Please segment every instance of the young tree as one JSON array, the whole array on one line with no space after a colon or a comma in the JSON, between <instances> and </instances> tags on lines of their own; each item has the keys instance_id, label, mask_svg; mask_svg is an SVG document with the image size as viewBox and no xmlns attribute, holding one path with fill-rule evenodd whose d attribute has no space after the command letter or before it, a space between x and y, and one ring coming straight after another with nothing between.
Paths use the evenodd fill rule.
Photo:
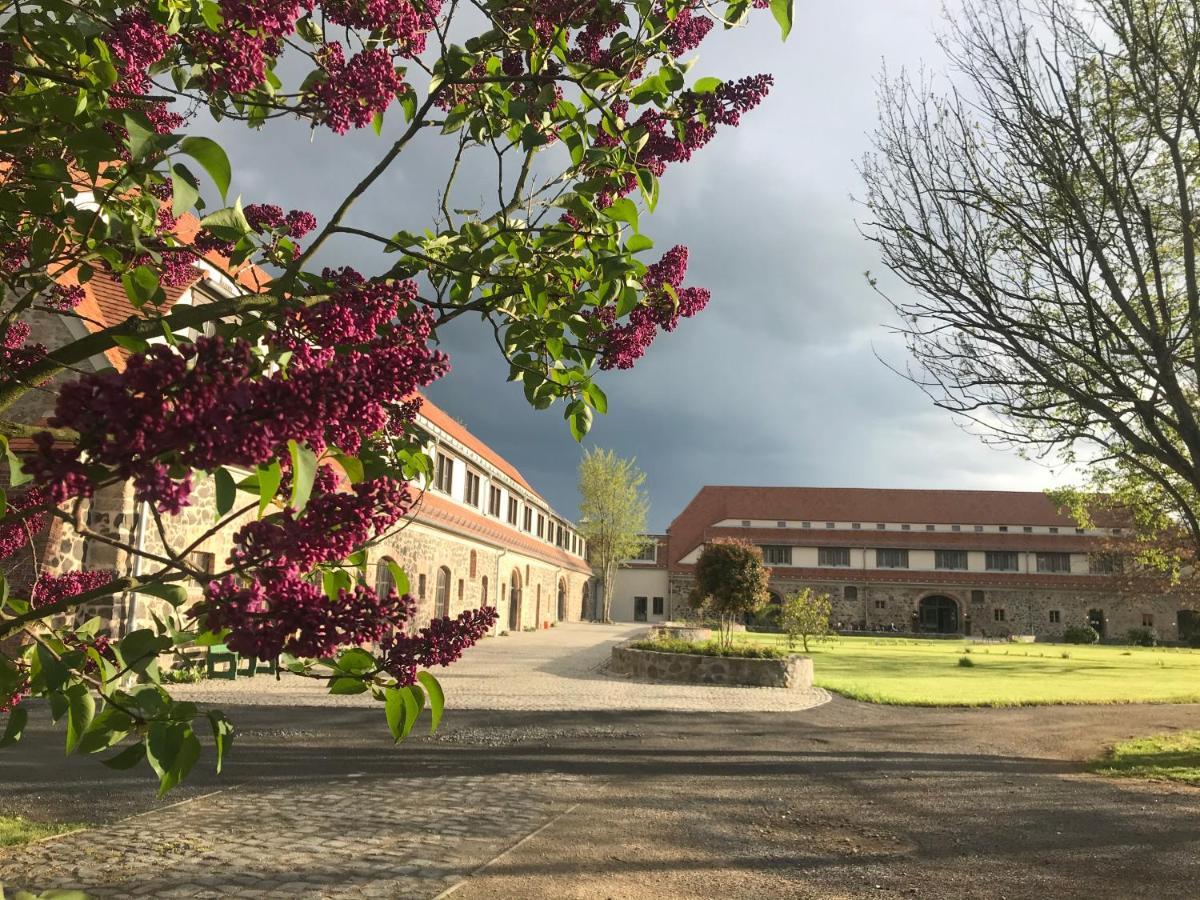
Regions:
<instances>
[{"instance_id":1,"label":"young tree","mask_svg":"<svg viewBox=\"0 0 1200 900\"><path fill-rule=\"evenodd\" d=\"M646 475L636 468L635 460L618 458L613 451L596 448L584 453L578 469L578 487L581 499L580 506L579 528L587 543L589 562L600 573L603 582L601 607L598 617L602 622L609 622L616 573L620 562L639 554L646 545L645 531L649 502L642 488Z\"/></svg>"},{"instance_id":2,"label":"young tree","mask_svg":"<svg viewBox=\"0 0 1200 900\"><path fill-rule=\"evenodd\" d=\"M705 611L718 619L721 644L727 647L732 643L732 625L757 612L769 599L768 589L770 570L764 566L762 550L757 546L743 540L723 539L713 541L705 545L695 566L695 583L690 599L692 606Z\"/></svg>"},{"instance_id":3,"label":"young tree","mask_svg":"<svg viewBox=\"0 0 1200 900\"><path fill-rule=\"evenodd\" d=\"M946 89L902 76L882 89L876 151L865 160L866 203L873 217L865 229L888 267L917 292L893 301L914 359L910 376L942 407L979 425L989 438L1033 453L1058 453L1067 462L1086 462L1090 475L1088 494L1112 493L1142 527L1184 528L1193 548L1200 546L1200 424L1195 390L1200 378L1200 248L1197 244L1195 179L1200 153L1200 6L1179 0L1040 0L1019 4L998 0L968 0L944 44L961 82Z\"/></svg>"},{"instance_id":4,"label":"young tree","mask_svg":"<svg viewBox=\"0 0 1200 900\"><path fill-rule=\"evenodd\" d=\"M576 438L607 404L596 373L634 365L656 335L703 309L709 292L684 284L687 250L676 246L651 263L640 219L659 201L659 178L761 102L772 82L765 74L732 81L689 76L689 57L718 20L731 27L767 3L648 0L636 2L321 0L238 3L207 0L31 0L1 6L0 51L0 435L22 440L22 459L7 447L14 490L0 498L0 553L26 561L41 522L55 518L67 537L106 546L132 560L122 571L44 572L29 591L0 589L0 703L10 708L0 745L18 740L27 719L26 695L43 696L66 726L68 752L118 751L108 763L122 768L148 759L164 791L184 778L200 753L196 706L175 702L158 682L157 655L212 640L327 681L334 693L373 692L397 740L408 733L428 698L437 720L442 693L424 667L447 664L491 625L496 611L486 608L417 628L403 571L392 572L396 588L378 595L364 577L367 547L402 521L414 501L410 483L430 469L412 425L416 391L447 372L447 359L431 346L442 324L479 315L535 408L559 402ZM194 132L202 113L261 129L293 116L336 135L370 125L383 139L378 159L321 224L310 214L230 197L235 173L219 144ZM388 181L415 142L444 141L445 182L427 228L376 232L349 216L356 201ZM172 604L175 614L116 639L76 615L86 604L141 592ZM161 548L113 537L88 510L96 497L128 484ZM216 497L206 536L233 531L233 550L211 573L193 560L196 541L179 540L174 517L202 496ZM85 284L100 276L118 280L136 314L111 327L90 315ZM315 264L353 239L381 251L376 274ZM455 179L470 168L496 179L488 209L456 201ZM199 279L199 266L222 288L211 302L175 304L179 289ZM26 338L46 317L67 322L69 338L50 349ZM208 713L220 762L232 730L216 711ZM791 21L791 0L770 0L785 34Z\"/></svg>"},{"instance_id":5,"label":"young tree","mask_svg":"<svg viewBox=\"0 0 1200 900\"><path fill-rule=\"evenodd\" d=\"M809 651L809 637L820 638L830 634L830 620L832 613L832 601L828 594L817 594L810 588L806 587L800 591L790 594L785 598L780 617L780 625L788 637L789 648L793 647L798 640L802 642L805 654Z\"/></svg>"}]
</instances>

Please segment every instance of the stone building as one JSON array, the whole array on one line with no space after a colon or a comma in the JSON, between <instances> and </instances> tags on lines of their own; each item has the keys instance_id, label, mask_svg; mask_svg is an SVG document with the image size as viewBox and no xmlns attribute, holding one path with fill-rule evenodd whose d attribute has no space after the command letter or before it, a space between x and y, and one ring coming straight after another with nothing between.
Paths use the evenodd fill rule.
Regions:
<instances>
[{"instance_id":1,"label":"stone building","mask_svg":"<svg viewBox=\"0 0 1200 900\"><path fill-rule=\"evenodd\" d=\"M1083 530L1040 492L705 486L657 540L653 558L627 561L618 578L614 617L626 621L655 621L686 610L696 560L707 542L724 538L744 539L761 547L771 572L770 586L773 602L804 586L832 596L834 624L842 630L891 631L1001 637L1019 634L1053 640L1069 625L1090 624L1103 636L1121 638L1132 628L1149 627L1165 641L1186 639L1196 618L1188 603L1158 589L1130 591L1130 580L1117 575L1123 560L1111 551L1127 534L1115 519ZM664 598L660 616L655 596Z\"/></svg>"},{"instance_id":2,"label":"stone building","mask_svg":"<svg viewBox=\"0 0 1200 900\"><path fill-rule=\"evenodd\" d=\"M585 561L585 544L570 521L555 512L514 466L427 399L416 421L435 466L430 482L411 485L416 501L408 519L369 550L367 575L380 589L390 586L391 573L383 558L392 557L406 572L419 605L418 621L488 604L499 608L497 631L539 628L558 621L579 621L589 600L591 572ZM81 539L61 520L51 519L29 546L5 562L13 592L26 595L36 575L88 568L135 576L155 570L153 557L185 552L195 568L212 573L224 569L237 523L215 532L215 482L202 476L195 480L191 503L178 517L156 517L146 504L136 501L129 483L104 489L72 511L90 535ZM137 315L119 282L98 273L86 285L78 316L32 313L30 339L51 349ZM198 265L194 282L167 291L167 305L198 304L242 293L267 277L259 270L246 270L234 284L215 257ZM124 594L108 598L78 613L82 620L100 614L115 637L148 624L153 614L166 611L164 602L146 594ZM35 390L23 398L12 419L29 424L44 422L53 405L53 393ZM124 367L129 352L118 347L81 365L84 372ZM10 444L17 454L32 447L28 439L16 438ZM194 229L195 221L185 216L181 226Z\"/></svg>"}]
</instances>

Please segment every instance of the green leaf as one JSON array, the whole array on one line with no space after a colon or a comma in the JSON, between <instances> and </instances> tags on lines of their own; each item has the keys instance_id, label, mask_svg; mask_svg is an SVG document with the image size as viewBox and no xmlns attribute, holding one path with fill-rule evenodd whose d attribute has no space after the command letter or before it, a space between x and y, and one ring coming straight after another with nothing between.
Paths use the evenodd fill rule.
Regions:
<instances>
[{"instance_id":1,"label":"green leaf","mask_svg":"<svg viewBox=\"0 0 1200 900\"><path fill-rule=\"evenodd\" d=\"M367 685L362 679L343 676L339 676L331 679L329 693L336 695L349 695L362 693L367 691Z\"/></svg>"},{"instance_id":2,"label":"green leaf","mask_svg":"<svg viewBox=\"0 0 1200 900\"><path fill-rule=\"evenodd\" d=\"M358 458L339 452L335 452L334 457L345 472L351 483L357 483L362 481L365 475L363 464Z\"/></svg>"},{"instance_id":3,"label":"green leaf","mask_svg":"<svg viewBox=\"0 0 1200 900\"><path fill-rule=\"evenodd\" d=\"M184 585L173 583L154 583L136 586L130 590L134 592L154 596L164 600L177 609L187 601L187 590Z\"/></svg>"},{"instance_id":4,"label":"green leaf","mask_svg":"<svg viewBox=\"0 0 1200 900\"><path fill-rule=\"evenodd\" d=\"M376 668L377 662L370 652L358 647L345 650L337 657L336 663L339 670L354 675L362 675Z\"/></svg>"},{"instance_id":5,"label":"green leaf","mask_svg":"<svg viewBox=\"0 0 1200 900\"><path fill-rule=\"evenodd\" d=\"M132 353L143 353L150 348L149 342L141 338L127 335L113 335L112 339L114 343Z\"/></svg>"},{"instance_id":6,"label":"green leaf","mask_svg":"<svg viewBox=\"0 0 1200 900\"><path fill-rule=\"evenodd\" d=\"M424 702L424 693L413 685L396 689L400 696L400 700L403 705L403 721L397 741L402 740L408 736L419 716Z\"/></svg>"},{"instance_id":7,"label":"green leaf","mask_svg":"<svg viewBox=\"0 0 1200 900\"><path fill-rule=\"evenodd\" d=\"M606 395L600 387L593 383L589 383L584 390L585 397L592 407L602 415L607 413L608 403Z\"/></svg>"},{"instance_id":8,"label":"green leaf","mask_svg":"<svg viewBox=\"0 0 1200 900\"><path fill-rule=\"evenodd\" d=\"M445 705L444 693L438 680L429 672L423 671L417 674L417 678L424 687L428 697L431 714L431 721L430 734L435 733L440 723Z\"/></svg>"},{"instance_id":9,"label":"green leaf","mask_svg":"<svg viewBox=\"0 0 1200 900\"><path fill-rule=\"evenodd\" d=\"M218 210L204 217L201 221L201 225L223 238L237 240L251 233L251 229L243 211L239 199L234 206Z\"/></svg>"},{"instance_id":10,"label":"green leaf","mask_svg":"<svg viewBox=\"0 0 1200 900\"><path fill-rule=\"evenodd\" d=\"M212 631L200 633L193 642L195 646L200 647L216 646L223 643L228 633L228 629L217 632Z\"/></svg>"},{"instance_id":11,"label":"green leaf","mask_svg":"<svg viewBox=\"0 0 1200 900\"><path fill-rule=\"evenodd\" d=\"M226 199L232 176L230 162L223 148L213 140L198 136L189 136L184 138L180 144L180 150L197 161L204 169L217 186L223 201Z\"/></svg>"},{"instance_id":12,"label":"green leaf","mask_svg":"<svg viewBox=\"0 0 1200 900\"><path fill-rule=\"evenodd\" d=\"M236 500L237 487L233 477L226 468L218 468L214 473L217 520L228 514L232 509Z\"/></svg>"},{"instance_id":13,"label":"green leaf","mask_svg":"<svg viewBox=\"0 0 1200 900\"><path fill-rule=\"evenodd\" d=\"M409 579L404 569L394 560L390 558L385 558L386 564L397 592L401 596L411 593L411 587Z\"/></svg>"},{"instance_id":14,"label":"green leaf","mask_svg":"<svg viewBox=\"0 0 1200 900\"><path fill-rule=\"evenodd\" d=\"M258 466L256 470L258 481L260 497L259 504L259 517L263 515L267 507L275 497L282 479L282 472L278 461L274 461L268 466Z\"/></svg>"},{"instance_id":15,"label":"green leaf","mask_svg":"<svg viewBox=\"0 0 1200 900\"><path fill-rule=\"evenodd\" d=\"M105 766L115 770L125 770L133 767L142 761L147 756L145 743L139 742L128 747L116 755L101 761Z\"/></svg>"},{"instance_id":16,"label":"green leaf","mask_svg":"<svg viewBox=\"0 0 1200 900\"><path fill-rule=\"evenodd\" d=\"M32 480L32 476L27 474L24 470L22 463L18 456L12 451L10 446L6 437L0 435L0 441L2 444L8 462L10 473L9 482L10 486L20 486Z\"/></svg>"},{"instance_id":17,"label":"green leaf","mask_svg":"<svg viewBox=\"0 0 1200 900\"><path fill-rule=\"evenodd\" d=\"M145 741L147 758L160 780L158 796L162 796L178 784L185 777L199 757L201 750L200 743L189 724L184 723L153 722Z\"/></svg>"},{"instance_id":18,"label":"green leaf","mask_svg":"<svg viewBox=\"0 0 1200 900\"><path fill-rule=\"evenodd\" d=\"M629 198L621 198L602 212L609 219L630 223L635 231L638 231L638 213L636 205Z\"/></svg>"},{"instance_id":19,"label":"green leaf","mask_svg":"<svg viewBox=\"0 0 1200 900\"><path fill-rule=\"evenodd\" d=\"M31 668L31 674L36 678L39 674L46 687L51 691L57 691L65 685L70 674L66 666L57 658L43 644L38 644L36 649Z\"/></svg>"},{"instance_id":20,"label":"green leaf","mask_svg":"<svg viewBox=\"0 0 1200 900\"><path fill-rule=\"evenodd\" d=\"M770 0L770 8L773 15L780 27L781 38L786 41L792 28L794 12L794 0Z\"/></svg>"},{"instance_id":21,"label":"green leaf","mask_svg":"<svg viewBox=\"0 0 1200 900\"><path fill-rule=\"evenodd\" d=\"M28 720L28 712L25 707L19 705L8 712L7 724L3 736L0 736L0 749L16 743L20 740Z\"/></svg>"},{"instance_id":22,"label":"green leaf","mask_svg":"<svg viewBox=\"0 0 1200 900\"><path fill-rule=\"evenodd\" d=\"M382 111L377 111L372 118L372 126L376 135L381 135L384 118Z\"/></svg>"},{"instance_id":23,"label":"green leaf","mask_svg":"<svg viewBox=\"0 0 1200 900\"><path fill-rule=\"evenodd\" d=\"M714 77L706 77L697 80L691 89L693 93L700 94L712 93L723 84L722 79Z\"/></svg>"},{"instance_id":24,"label":"green leaf","mask_svg":"<svg viewBox=\"0 0 1200 900\"><path fill-rule=\"evenodd\" d=\"M577 442L581 442L590 429L592 421L592 410L583 401L577 400L567 406L566 416L572 436Z\"/></svg>"},{"instance_id":25,"label":"green leaf","mask_svg":"<svg viewBox=\"0 0 1200 900\"><path fill-rule=\"evenodd\" d=\"M405 719L405 705L400 689L390 687L385 689L385 714L389 729L397 744L401 738Z\"/></svg>"},{"instance_id":26,"label":"green leaf","mask_svg":"<svg viewBox=\"0 0 1200 900\"><path fill-rule=\"evenodd\" d=\"M292 484L290 504L297 512L304 510L310 497L318 466L317 455L307 446L298 444L295 440L288 440L288 446L292 464Z\"/></svg>"},{"instance_id":27,"label":"green leaf","mask_svg":"<svg viewBox=\"0 0 1200 900\"><path fill-rule=\"evenodd\" d=\"M68 755L76 749L83 735L91 723L95 714L95 701L88 687L82 683L74 683L65 691L68 704L68 713L66 733L66 751Z\"/></svg>"},{"instance_id":28,"label":"green leaf","mask_svg":"<svg viewBox=\"0 0 1200 900\"><path fill-rule=\"evenodd\" d=\"M654 246L653 242L649 237L639 234L633 234L626 242L626 250L631 253L635 253L650 249Z\"/></svg>"},{"instance_id":29,"label":"green leaf","mask_svg":"<svg viewBox=\"0 0 1200 900\"><path fill-rule=\"evenodd\" d=\"M181 164L176 164L171 167L172 197L172 215L179 217L193 207L199 199L200 195L196 179L188 169Z\"/></svg>"},{"instance_id":30,"label":"green leaf","mask_svg":"<svg viewBox=\"0 0 1200 900\"><path fill-rule=\"evenodd\" d=\"M152 629L144 628L128 633L117 645L119 652L127 667L134 672L145 672L150 665L156 662L160 652L169 649L171 642L170 638L156 635ZM139 586L137 592L151 593ZM145 588L154 587L148 584Z\"/></svg>"},{"instance_id":31,"label":"green leaf","mask_svg":"<svg viewBox=\"0 0 1200 900\"><path fill-rule=\"evenodd\" d=\"M133 270L123 274L121 280L127 296L134 307L139 309L148 303L159 305L165 304L165 294L161 287L158 274L151 268L145 265L139 265Z\"/></svg>"},{"instance_id":32,"label":"green leaf","mask_svg":"<svg viewBox=\"0 0 1200 900\"><path fill-rule=\"evenodd\" d=\"M128 135L126 142L133 160L139 159L154 147L158 136L152 129L143 124L144 117L136 116L127 113L123 115L124 125Z\"/></svg>"},{"instance_id":33,"label":"green leaf","mask_svg":"<svg viewBox=\"0 0 1200 900\"><path fill-rule=\"evenodd\" d=\"M216 773L220 774L222 769L224 756L232 746L234 727L219 710L209 710L207 716L212 727L217 756L216 765Z\"/></svg>"}]
</instances>

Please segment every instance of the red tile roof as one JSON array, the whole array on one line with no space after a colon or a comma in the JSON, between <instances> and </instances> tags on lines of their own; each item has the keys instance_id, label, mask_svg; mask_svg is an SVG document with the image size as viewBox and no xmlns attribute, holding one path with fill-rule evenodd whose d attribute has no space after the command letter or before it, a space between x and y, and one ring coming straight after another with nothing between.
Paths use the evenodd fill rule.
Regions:
<instances>
[{"instance_id":1,"label":"red tile roof","mask_svg":"<svg viewBox=\"0 0 1200 900\"><path fill-rule=\"evenodd\" d=\"M863 530L791 529L763 529L732 527L706 528L696 545L717 538L746 540L758 544L804 547L906 548L916 550L997 550L1087 552L1111 546L1112 539L1101 535L1075 535L1072 528L1069 534L1055 534L1012 532L940 532L886 530L882 531L864 525ZM682 556L691 551L684 550Z\"/></svg>"},{"instance_id":2,"label":"red tile roof","mask_svg":"<svg viewBox=\"0 0 1200 900\"><path fill-rule=\"evenodd\" d=\"M422 395L422 405L420 413L433 424L454 439L478 454L534 497L545 503L544 498L524 479L519 470L461 424Z\"/></svg>"},{"instance_id":3,"label":"red tile roof","mask_svg":"<svg viewBox=\"0 0 1200 900\"><path fill-rule=\"evenodd\" d=\"M470 538L480 539L499 547L533 557L563 568L583 574L591 575L591 570L587 563L551 544L519 531L497 520L483 516L432 492L426 492L420 498L413 511L416 520L426 522L435 527L441 527Z\"/></svg>"},{"instance_id":4,"label":"red tile roof","mask_svg":"<svg viewBox=\"0 0 1200 900\"><path fill-rule=\"evenodd\" d=\"M890 532L873 530L874 523L885 523L1035 526L1055 526L1074 529L1076 523L1067 515L1060 513L1045 494L1038 492L782 487L704 486L669 526L671 566L701 543L718 522L728 519L745 520L864 522L862 536L872 543L881 543ZM918 533L892 532L913 541ZM1011 538L1015 535L988 534L988 538ZM838 531L840 542L843 538L856 532ZM947 535L939 533L936 539L940 544ZM740 537L749 529L738 529Z\"/></svg>"}]
</instances>

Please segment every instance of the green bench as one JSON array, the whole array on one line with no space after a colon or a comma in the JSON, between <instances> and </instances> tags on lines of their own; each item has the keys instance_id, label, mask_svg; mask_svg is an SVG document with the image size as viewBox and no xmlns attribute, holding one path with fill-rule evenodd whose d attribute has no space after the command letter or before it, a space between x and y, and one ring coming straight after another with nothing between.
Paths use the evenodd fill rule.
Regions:
<instances>
[{"instance_id":1,"label":"green bench","mask_svg":"<svg viewBox=\"0 0 1200 900\"><path fill-rule=\"evenodd\" d=\"M222 644L208 646L207 661L207 677L211 679L235 680L240 675L253 677L261 671L268 674L275 674L277 670L277 661L271 660L264 662L254 658L246 659L244 666L241 655Z\"/></svg>"}]
</instances>

